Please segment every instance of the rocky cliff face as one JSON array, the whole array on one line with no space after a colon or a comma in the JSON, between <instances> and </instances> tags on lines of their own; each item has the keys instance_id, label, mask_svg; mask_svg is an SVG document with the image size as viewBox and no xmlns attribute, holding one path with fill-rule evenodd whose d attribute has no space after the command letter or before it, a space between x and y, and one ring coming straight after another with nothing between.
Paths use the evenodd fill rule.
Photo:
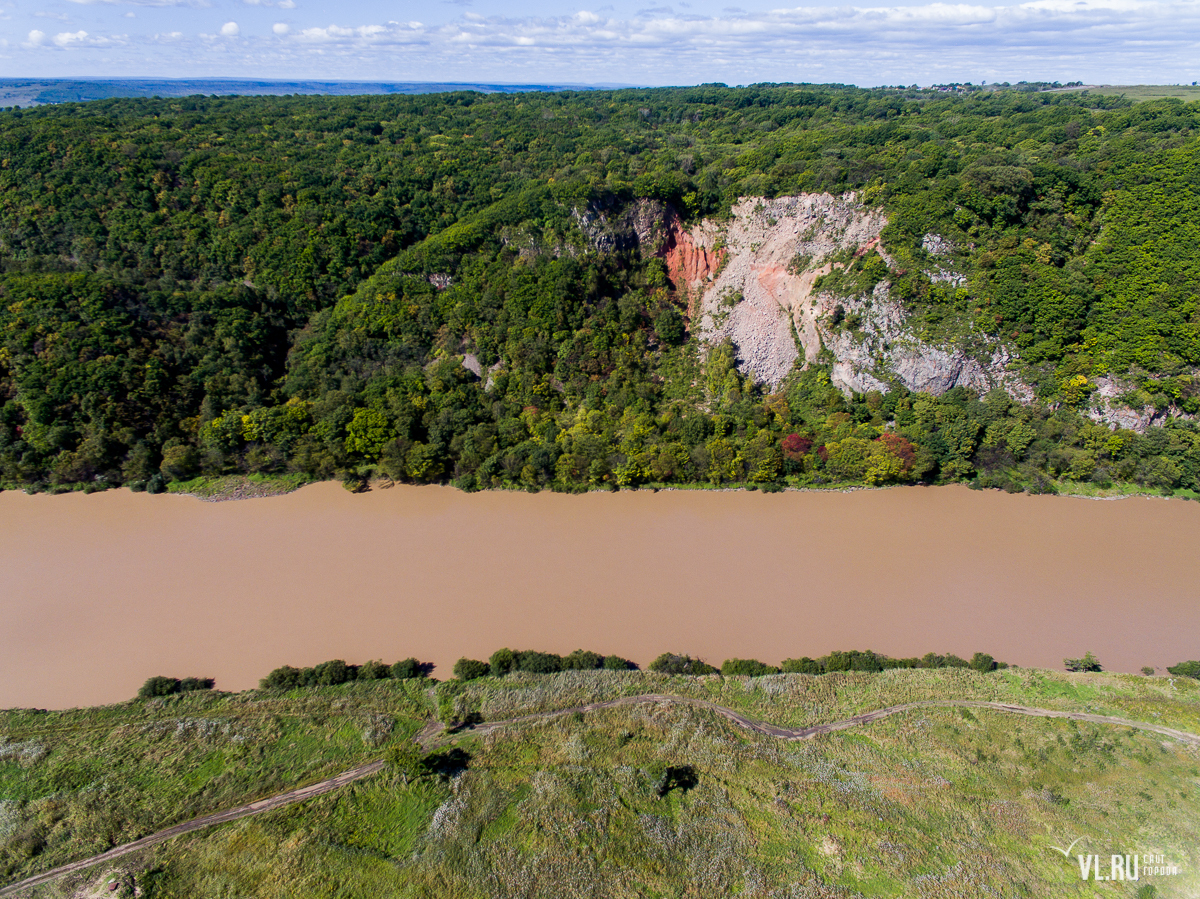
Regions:
<instances>
[{"instance_id":1,"label":"rocky cliff face","mask_svg":"<svg viewBox=\"0 0 1200 899\"><path fill-rule=\"evenodd\" d=\"M839 252L878 253L889 266L893 263L879 244L886 219L880 211L863 206L853 193L837 197L823 193L773 199L744 198L734 207L732 220L721 225L707 220L685 232L674 219L668 222L661 250L676 288L688 294L693 326L710 345L728 338L737 346L740 368L773 389L779 385L796 364L807 366L827 352L833 364L832 381L846 392L887 391L889 380L898 380L911 390L941 393L958 385L984 391L1000 385L1024 401L1033 398L1030 391L1005 369L1010 359L1002 347L996 347L990 358L980 361L957 348L930 346L909 331L903 306L890 298L882 283L871 296L847 300L813 290L815 280L833 268L828 258ZM854 315L859 326L852 332L836 327L834 312L839 304L846 315ZM939 267L930 274L949 280L960 276ZM940 239L932 236L934 249L943 249Z\"/></svg>"},{"instance_id":2,"label":"rocky cliff face","mask_svg":"<svg viewBox=\"0 0 1200 899\"><path fill-rule=\"evenodd\" d=\"M819 360L831 364L831 380L846 393L885 392L896 382L913 391L940 394L959 386L983 393L1000 386L1019 402L1033 402L1034 391L1009 369L1016 356L999 342L970 352L962 346L937 346L921 340L909 325L906 310L881 281L869 296L841 297L813 289L817 278L833 270L832 256L849 250L856 256L876 252L891 269L895 265L880 243L886 219L881 211L864 206L853 192L837 197L824 193L771 199L748 197L735 204L729 221L705 220L685 229L671 205L644 199L623 208L578 210L576 219L589 244L603 250L635 248L663 259L672 286L686 302L690 327L709 346L729 338L737 349L739 368L774 390L796 366L805 367ZM1108 377L1096 381L1088 415L1098 422L1140 432L1174 417L1189 417L1179 409L1134 408L1127 401L1133 386ZM944 236L926 234L922 245L928 256L926 274L934 281L966 288L968 279L955 268L955 248ZM837 322L838 317L854 323L853 329Z\"/></svg>"}]
</instances>

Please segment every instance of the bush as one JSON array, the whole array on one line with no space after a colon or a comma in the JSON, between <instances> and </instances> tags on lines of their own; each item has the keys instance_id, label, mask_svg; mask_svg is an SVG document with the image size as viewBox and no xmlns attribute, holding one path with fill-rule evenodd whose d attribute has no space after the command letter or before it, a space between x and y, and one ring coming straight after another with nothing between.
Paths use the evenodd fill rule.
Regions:
<instances>
[{"instance_id":1,"label":"bush","mask_svg":"<svg viewBox=\"0 0 1200 899\"><path fill-rule=\"evenodd\" d=\"M295 688L304 685L304 671L288 665L284 665L271 671L268 675L260 680L260 688L285 690Z\"/></svg>"},{"instance_id":2,"label":"bush","mask_svg":"<svg viewBox=\"0 0 1200 899\"><path fill-rule=\"evenodd\" d=\"M382 679L388 679L391 675L391 669L378 660L370 660L358 668L356 679L366 681Z\"/></svg>"},{"instance_id":3,"label":"bush","mask_svg":"<svg viewBox=\"0 0 1200 899\"><path fill-rule=\"evenodd\" d=\"M752 660L732 658L724 661L720 669L721 674L727 676L749 676L754 677L780 673L780 668L768 665L756 660Z\"/></svg>"},{"instance_id":4,"label":"bush","mask_svg":"<svg viewBox=\"0 0 1200 899\"><path fill-rule=\"evenodd\" d=\"M1168 667L1167 670L1170 674L1178 676L1183 676L1200 679L1200 660L1192 660L1178 663L1177 665Z\"/></svg>"},{"instance_id":5,"label":"bush","mask_svg":"<svg viewBox=\"0 0 1200 899\"><path fill-rule=\"evenodd\" d=\"M174 677L157 676L147 679L138 692L138 699L144 699L174 694L180 691L181 682Z\"/></svg>"},{"instance_id":6,"label":"bush","mask_svg":"<svg viewBox=\"0 0 1200 899\"><path fill-rule=\"evenodd\" d=\"M1143 675L1148 676L1152 676L1156 669L1152 666L1143 666L1140 670ZM1198 667L1198 671L1200 671L1200 663L1196 663ZM1200 677L1200 672L1196 676Z\"/></svg>"},{"instance_id":7,"label":"bush","mask_svg":"<svg viewBox=\"0 0 1200 899\"><path fill-rule=\"evenodd\" d=\"M879 655L871 651L836 651L819 660L825 672L846 671L859 671L878 672L884 670L887 657Z\"/></svg>"},{"instance_id":8,"label":"bush","mask_svg":"<svg viewBox=\"0 0 1200 899\"><path fill-rule=\"evenodd\" d=\"M1072 672L1098 672L1103 670L1100 664L1089 650L1082 658L1076 659L1064 659L1064 665L1067 671Z\"/></svg>"},{"instance_id":9,"label":"bush","mask_svg":"<svg viewBox=\"0 0 1200 899\"><path fill-rule=\"evenodd\" d=\"M521 651L516 654L518 671L534 673L554 673L562 670L562 658L556 654L533 651Z\"/></svg>"},{"instance_id":10,"label":"bush","mask_svg":"<svg viewBox=\"0 0 1200 899\"><path fill-rule=\"evenodd\" d=\"M649 670L659 673L678 675L704 675L718 673L716 668L699 659L694 659L687 655L681 655L670 653L664 653L655 659L649 666Z\"/></svg>"},{"instance_id":11,"label":"bush","mask_svg":"<svg viewBox=\"0 0 1200 899\"><path fill-rule=\"evenodd\" d=\"M602 667L606 670L617 671L637 670L638 666L632 661L614 655L604 656Z\"/></svg>"},{"instance_id":12,"label":"bush","mask_svg":"<svg viewBox=\"0 0 1200 899\"><path fill-rule=\"evenodd\" d=\"M491 669L489 664L482 661L465 658L460 658L455 664L453 670L455 677L463 681L476 679L484 676L490 673Z\"/></svg>"},{"instance_id":13,"label":"bush","mask_svg":"<svg viewBox=\"0 0 1200 899\"><path fill-rule=\"evenodd\" d=\"M434 666L430 663L423 663L412 657L395 663L391 668L391 677L397 679L426 678Z\"/></svg>"},{"instance_id":14,"label":"bush","mask_svg":"<svg viewBox=\"0 0 1200 899\"><path fill-rule=\"evenodd\" d=\"M199 678L191 677L180 680L176 678L161 676L156 676L148 679L138 691L138 698L143 699L171 695L179 693L213 689L215 682L213 678Z\"/></svg>"},{"instance_id":15,"label":"bush","mask_svg":"<svg viewBox=\"0 0 1200 899\"><path fill-rule=\"evenodd\" d=\"M976 652L970 661L969 666L976 671L985 672L989 672L997 669L997 664L994 658L989 654L980 652Z\"/></svg>"},{"instance_id":16,"label":"bush","mask_svg":"<svg viewBox=\"0 0 1200 899\"><path fill-rule=\"evenodd\" d=\"M310 685L320 686L339 685L355 679L356 669L339 659L325 662L318 665L311 669L306 669L306 682Z\"/></svg>"},{"instance_id":17,"label":"bush","mask_svg":"<svg viewBox=\"0 0 1200 899\"><path fill-rule=\"evenodd\" d=\"M489 660L491 675L499 677L517 669L517 654L510 649L503 648L494 652Z\"/></svg>"},{"instance_id":18,"label":"bush","mask_svg":"<svg viewBox=\"0 0 1200 899\"><path fill-rule=\"evenodd\" d=\"M820 662L809 657L805 656L798 659L785 659L782 663L781 667L783 672L788 673L799 673L815 675L819 675L824 673L824 668Z\"/></svg>"},{"instance_id":19,"label":"bush","mask_svg":"<svg viewBox=\"0 0 1200 899\"><path fill-rule=\"evenodd\" d=\"M211 678L199 678L189 677L181 680L179 686L179 692L187 692L213 689L215 685L215 680Z\"/></svg>"},{"instance_id":20,"label":"bush","mask_svg":"<svg viewBox=\"0 0 1200 899\"><path fill-rule=\"evenodd\" d=\"M562 659L562 670L591 670L601 668L606 658L594 652L577 649Z\"/></svg>"}]
</instances>

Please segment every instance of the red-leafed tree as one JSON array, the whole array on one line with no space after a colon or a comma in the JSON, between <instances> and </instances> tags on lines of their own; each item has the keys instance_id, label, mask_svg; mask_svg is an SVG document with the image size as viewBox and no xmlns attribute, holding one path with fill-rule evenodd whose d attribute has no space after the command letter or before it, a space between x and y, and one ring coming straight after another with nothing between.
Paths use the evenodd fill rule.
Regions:
<instances>
[{"instance_id":1,"label":"red-leafed tree","mask_svg":"<svg viewBox=\"0 0 1200 899\"><path fill-rule=\"evenodd\" d=\"M813 442L811 438L792 433L783 438L782 443L782 449L786 459L793 461L801 461L804 457L811 450Z\"/></svg>"},{"instance_id":2,"label":"red-leafed tree","mask_svg":"<svg viewBox=\"0 0 1200 899\"><path fill-rule=\"evenodd\" d=\"M896 433L888 432L880 436L879 440L887 449L889 453L899 459L904 473L911 471L916 460L916 450L913 444L906 438Z\"/></svg>"}]
</instances>

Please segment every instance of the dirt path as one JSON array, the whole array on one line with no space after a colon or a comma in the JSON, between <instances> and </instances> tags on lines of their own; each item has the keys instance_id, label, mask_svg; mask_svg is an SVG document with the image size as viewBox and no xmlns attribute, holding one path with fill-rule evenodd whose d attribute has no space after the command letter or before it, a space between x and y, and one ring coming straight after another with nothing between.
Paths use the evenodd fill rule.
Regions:
<instances>
[{"instance_id":1,"label":"dirt path","mask_svg":"<svg viewBox=\"0 0 1200 899\"><path fill-rule=\"evenodd\" d=\"M332 778L257 801L194 819L144 837L136 841L115 847L102 854L62 866L13 884L0 890L0 897L14 895L23 890L154 845L180 835L214 825L273 810L330 792L348 784L379 772L385 765L385 761L377 760L342 773Z\"/></svg>"},{"instance_id":2,"label":"dirt path","mask_svg":"<svg viewBox=\"0 0 1200 899\"><path fill-rule=\"evenodd\" d=\"M803 740L869 723L897 714L921 708L950 707L987 709L1033 717L1056 718L1127 727L1156 733L1195 747L1200 747L1200 735L1153 724L1081 712L1062 711L994 702L963 700L920 701L878 709L838 721L801 728L784 728L750 718L732 709L704 700L661 694L642 694L602 702L521 716L510 719L476 724L447 737L441 722L431 720L414 738L426 750L445 744L464 734L485 735L504 727L573 714L638 704L683 704L706 709L727 719L742 729L784 740ZM376 760L315 784L182 823L92 857L59 867L0 889L0 897L12 896L26 889L157 844L182 834L273 810L331 792L341 787L379 772L385 765L384 760Z\"/></svg>"},{"instance_id":3,"label":"dirt path","mask_svg":"<svg viewBox=\"0 0 1200 899\"><path fill-rule=\"evenodd\" d=\"M784 728L750 718L734 710L703 700L660 694L643 694L598 703L527 715L501 721L485 722L467 728L464 732L486 734L502 727L570 714L643 703L684 704L706 709L724 717L742 729L789 741L810 739L820 735L843 730L915 709L934 707L958 707L987 709L1035 717L1058 718L1121 726L1158 733L1192 746L1200 746L1200 736L1158 725L1081 712L1061 711L994 702L963 700L942 700L920 701L878 709L843 720L801 728ZM416 738L422 745L431 746L435 741L429 738L440 731L428 724Z\"/></svg>"}]
</instances>

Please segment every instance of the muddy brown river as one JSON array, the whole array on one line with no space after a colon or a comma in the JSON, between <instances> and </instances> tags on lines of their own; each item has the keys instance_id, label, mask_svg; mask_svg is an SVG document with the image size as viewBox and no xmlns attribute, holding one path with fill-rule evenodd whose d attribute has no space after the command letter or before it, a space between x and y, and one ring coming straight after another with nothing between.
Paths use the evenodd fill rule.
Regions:
<instances>
[{"instance_id":1,"label":"muddy brown river","mask_svg":"<svg viewBox=\"0 0 1200 899\"><path fill-rule=\"evenodd\" d=\"M484 658L501 645L566 653L579 647L628 657L644 665L664 650L699 655L716 664L735 655L776 663L784 658L859 647L898 656L983 650L1018 665L1055 667L1090 648L1108 669L1130 671L1200 657L1200 600L1195 560L1200 543L1200 503L1144 498L1104 501L914 487L850 493L636 492L574 496L496 492L470 495L441 487L396 487L356 496L329 482L280 497L219 503L119 491L58 496L0 492L0 707L66 707L124 700L150 675L212 676L222 690L246 689L277 665L416 657L433 662L444 679L458 656Z\"/></svg>"}]
</instances>

